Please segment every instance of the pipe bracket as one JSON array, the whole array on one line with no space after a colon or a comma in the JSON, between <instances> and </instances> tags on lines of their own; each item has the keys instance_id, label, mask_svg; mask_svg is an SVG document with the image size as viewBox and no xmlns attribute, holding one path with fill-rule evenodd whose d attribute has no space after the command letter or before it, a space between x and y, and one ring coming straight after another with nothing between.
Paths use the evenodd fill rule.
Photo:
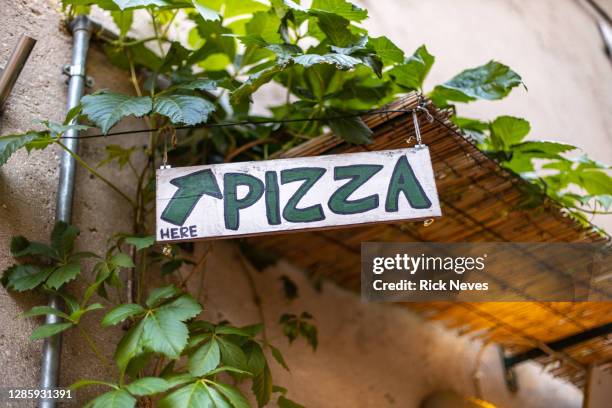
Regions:
<instances>
[{"instance_id":1,"label":"pipe bracket","mask_svg":"<svg viewBox=\"0 0 612 408\"><path fill-rule=\"evenodd\" d=\"M68 77L65 83L68 83L70 77L76 76L80 76L85 78L85 86L88 88L93 88L94 84L94 79L91 77L86 75L86 67L83 65L75 65L65 64L62 69L62 74Z\"/></svg>"}]
</instances>

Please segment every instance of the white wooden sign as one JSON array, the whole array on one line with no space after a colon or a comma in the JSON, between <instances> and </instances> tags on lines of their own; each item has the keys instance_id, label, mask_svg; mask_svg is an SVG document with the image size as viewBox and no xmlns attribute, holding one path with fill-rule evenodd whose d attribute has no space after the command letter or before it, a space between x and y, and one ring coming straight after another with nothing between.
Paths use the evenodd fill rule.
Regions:
<instances>
[{"instance_id":1,"label":"white wooden sign","mask_svg":"<svg viewBox=\"0 0 612 408\"><path fill-rule=\"evenodd\" d=\"M295 230L322 229L340 226L428 218L441 215L428 147L261 161L161 169L157 170L157 241L174 241L232 237Z\"/></svg>"}]
</instances>

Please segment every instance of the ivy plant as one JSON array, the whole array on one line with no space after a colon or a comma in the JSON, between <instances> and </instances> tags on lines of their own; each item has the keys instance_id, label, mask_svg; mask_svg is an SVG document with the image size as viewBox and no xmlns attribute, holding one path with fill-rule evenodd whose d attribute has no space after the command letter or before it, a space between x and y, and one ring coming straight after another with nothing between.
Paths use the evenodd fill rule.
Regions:
<instances>
[{"instance_id":1,"label":"ivy plant","mask_svg":"<svg viewBox=\"0 0 612 408\"><path fill-rule=\"evenodd\" d=\"M131 207L132 226L110 239L105 255L75 251L76 227L60 223L54 228L50 245L15 236L10 247L18 262L4 272L2 283L10 290L56 292L66 301L65 311L36 306L27 316L58 315L62 322L38 327L33 334L34 341L66 330L79 330L103 364L109 364L79 322L95 309L108 309L100 324L106 327L120 324L128 330L118 343L112 360L118 374L116 381L82 380L73 386L102 385L109 390L89 403L94 407L134 407L138 400L164 407L247 407L249 399L234 384L251 381L251 392L260 408L274 399L281 408L301 406L289 399L287 390L273 384L267 354L288 370L281 352L270 344L261 325L236 327L227 322L208 322L197 318L203 306L186 290L188 281L205 259L196 260L187 244L155 248L150 215L155 205L155 170L165 157L175 166L265 159L330 130L350 144L368 144L374 136L358 114L380 107L406 93L417 91L442 108L456 109L456 104L501 99L523 83L519 74L495 59L464 71L426 91L424 83L436 60L424 44L408 54L386 36L372 37L362 25L369 12L344 0L313 0L308 8L294 0L62 0L67 20L96 8L106 11L115 24L113 36L107 31L96 38L111 63L126 71L134 90L129 94L106 88L85 96L60 124L43 119L34 130L0 136L0 167L19 149L41 150L53 145L65 150L86 170L120 196ZM530 127L525 119L501 116L489 122L454 115L453 120L487 154L528 181L535 206L548 196L582 219L589 213L607 212L611 203L612 185L607 166L583 156L569 156L574 147L558 143L526 140ZM92 164L64 144L62 137L68 130L88 131L107 140L104 160ZM278 321L290 342L302 338L315 350L318 343L314 316L304 312L283 314ZM138 143L116 143L114 137L129 141L129 133L116 131L115 126L128 117L143 118L144 128L132 130L149 134L145 148ZM255 114L253 108L265 87L277 87L285 95L264 114ZM105 166L115 166L132 178L134 194L125 191L105 175ZM175 277L176 286L146 287L147 275L155 273ZM86 290L75 298L67 293L64 286L77 279L89 280ZM148 26L150 34L137 39L131 34L134 23ZM290 300L299 293L286 279L281 283Z\"/></svg>"},{"instance_id":2,"label":"ivy plant","mask_svg":"<svg viewBox=\"0 0 612 408\"><path fill-rule=\"evenodd\" d=\"M103 386L108 390L88 403L87 407L122 408L135 407L139 399L143 404L155 402L157 407L203 407L244 408L250 406L246 395L235 384L250 381L252 393L259 407L266 406L277 393L277 404L282 407L298 407L302 406L287 397L287 389L274 386L266 350L282 368L289 370L282 353L266 339L263 325L257 324L238 328L225 321L214 323L197 318L203 309L202 305L184 289L173 285L152 288L140 302L126 302L120 292L124 285L120 277L120 271L135 267L130 251L141 253L152 249L155 239L151 236L128 236L120 234L109 240L109 248L103 256L74 250L79 229L59 221L52 231L50 244L28 240L22 236L12 237L11 252L17 262L3 272L2 283L7 289L18 292L35 291L58 294L65 301L65 310L44 306L36 306L24 313L24 317L52 315L58 316L61 322L41 325L32 332L31 340L35 341L69 330L77 330L102 366L115 366L117 377L115 383L103 379L82 379L71 385L73 389L89 386ZM96 340L85 328L82 321L91 311L107 309L99 324L103 328L124 324L127 330L117 343L112 361L101 352ZM316 326L312 324L312 316L304 311L309 320L307 341L315 350L317 342ZM64 290L69 281L82 281L84 288L76 297ZM108 290L113 288L117 290L117 296L109 295ZM88 269L85 259L95 260ZM153 263L159 263L162 258L153 256ZM295 340L294 336L287 334L290 343ZM102 303L93 302L95 294Z\"/></svg>"}]
</instances>

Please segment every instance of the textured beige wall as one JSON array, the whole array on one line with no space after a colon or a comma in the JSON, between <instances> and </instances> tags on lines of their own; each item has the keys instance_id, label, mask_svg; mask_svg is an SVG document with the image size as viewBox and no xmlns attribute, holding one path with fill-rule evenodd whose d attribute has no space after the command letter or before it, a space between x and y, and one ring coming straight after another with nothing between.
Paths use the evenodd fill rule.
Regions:
<instances>
[{"instance_id":1,"label":"textured beige wall","mask_svg":"<svg viewBox=\"0 0 612 408\"><path fill-rule=\"evenodd\" d=\"M421 319L408 311L392 306L362 304L357 296L327 284L322 294L314 293L300 271L282 263L261 273L255 273L256 284L263 298L266 321L270 326L270 338L283 349L292 371L288 374L276 368L277 383L288 386L293 397L311 407L416 407L419 400L430 391L451 388L469 394L476 393L472 377L479 345ZM47 1L3 0L0 4L0 61L6 60L20 32L28 32L39 41L0 119L0 134L28 129L36 118L62 119L64 112L66 86L59 70L70 59L71 39L60 27L60 16ZM58 151L52 149L28 155L22 151L0 169L0 269L11 264L7 242L11 235L22 234L35 239L46 240L53 224L57 183ZM8 294L0 288L0 386L36 386L40 361L40 343L30 344L27 339L36 322L16 317L22 312L44 301L42 297ZM541 369L529 364L519 367L520 393L514 396L507 393L503 385L496 349L491 347L485 352L480 370L483 397L506 407L579 407L582 396L576 389L541 373ZM255 323L259 319L234 248L230 243L218 243L206 269L203 296L207 317L216 320L226 318L237 324ZM436 78L443 80L455 73L457 67L476 65L490 57L485 50L453 53L440 20L440 33L430 39L432 29L417 29L410 35L394 34L395 29L409 27L407 9L430 10L421 3L405 1L401 3L388 1L368 5L380 28L373 30L390 35L408 50L426 41L440 58ZM81 229L83 248L101 251L107 237L128 225L127 209L112 191L80 170L77 176L74 221ZM76 332L65 335L61 384L65 386L80 377L99 378L110 373L99 367L90 351L84 347ZM281 313L308 310L316 316L320 332L320 346L316 354L299 342L289 347L275 324ZM90 53L89 74L95 78L97 87L129 91L127 77L106 63L103 56L95 49ZM283 298L278 278L282 273L292 276L300 286L301 297L289 305ZM102 145L111 141L98 140L83 142L80 152L93 163L101 158ZM90 325L89 330L96 333L105 354L110 356L117 332L101 336L97 328ZM474 27L480 19L472 21L467 9L462 9L466 15L453 34L458 39L461 25ZM521 95L515 106L532 103L538 110L544 102ZM112 169L107 173L128 190L131 183ZM500 52L507 50L492 46L489 53L512 65ZM386 8L394 12L394 20L376 14ZM499 26L511 35L522 35L520 25L510 30ZM517 67L533 90L534 85L521 67ZM506 112L503 102L490 114ZM137 122L126 122L121 128L140 127ZM525 114L537 126L539 115ZM563 103L558 98L549 98L553 103ZM603 115L596 123L607 123ZM486 17L493 12L485 7ZM504 8L507 2L495 2ZM116 138L111 143L126 142ZM430 16L440 15L431 9ZM530 56L536 64L538 56ZM454 2L445 2L449 9ZM487 46L483 40L478 47Z\"/></svg>"}]
</instances>

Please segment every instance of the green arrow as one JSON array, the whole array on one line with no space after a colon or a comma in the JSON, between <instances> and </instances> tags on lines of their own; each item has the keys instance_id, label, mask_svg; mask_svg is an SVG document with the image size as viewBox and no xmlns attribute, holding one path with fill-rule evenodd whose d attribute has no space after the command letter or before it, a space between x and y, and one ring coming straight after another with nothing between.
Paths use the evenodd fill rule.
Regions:
<instances>
[{"instance_id":1,"label":"green arrow","mask_svg":"<svg viewBox=\"0 0 612 408\"><path fill-rule=\"evenodd\" d=\"M223 197L215 177L211 170L207 169L176 178L171 180L170 183L179 188L172 197L161 215L161 219L178 226L182 226L189 216L202 196L206 194L215 198L222 199Z\"/></svg>"}]
</instances>

